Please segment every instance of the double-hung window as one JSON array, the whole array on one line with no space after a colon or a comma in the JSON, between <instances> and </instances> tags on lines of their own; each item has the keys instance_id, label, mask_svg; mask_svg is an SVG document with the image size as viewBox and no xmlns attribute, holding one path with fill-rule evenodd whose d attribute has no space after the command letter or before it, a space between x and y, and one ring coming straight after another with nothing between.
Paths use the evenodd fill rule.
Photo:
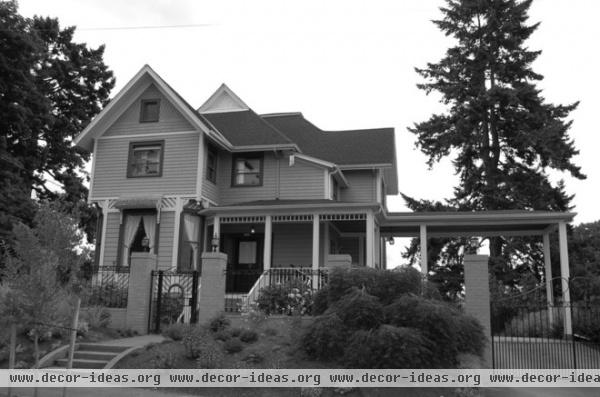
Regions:
<instances>
[{"instance_id":1,"label":"double-hung window","mask_svg":"<svg viewBox=\"0 0 600 397\"><path fill-rule=\"evenodd\" d=\"M164 141L157 141L153 142L149 142L131 143L129 153L129 163L127 175L129 177L160 177L162 174L162 165L164 146Z\"/></svg>"},{"instance_id":2,"label":"double-hung window","mask_svg":"<svg viewBox=\"0 0 600 397\"><path fill-rule=\"evenodd\" d=\"M217 178L217 163L218 159L217 152L210 146L207 151L206 170L206 179L212 183L216 184Z\"/></svg>"},{"instance_id":3,"label":"double-hung window","mask_svg":"<svg viewBox=\"0 0 600 397\"><path fill-rule=\"evenodd\" d=\"M232 186L261 186L263 182L263 159L262 155L258 156L253 154L251 155L243 154L245 155L237 155L233 157L233 165Z\"/></svg>"}]
</instances>

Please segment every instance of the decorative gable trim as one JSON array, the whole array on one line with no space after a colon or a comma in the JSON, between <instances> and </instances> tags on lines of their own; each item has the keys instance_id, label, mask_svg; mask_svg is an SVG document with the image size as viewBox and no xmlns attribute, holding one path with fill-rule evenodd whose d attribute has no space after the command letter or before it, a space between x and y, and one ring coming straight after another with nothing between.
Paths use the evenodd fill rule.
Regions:
<instances>
[{"instance_id":1,"label":"decorative gable trim","mask_svg":"<svg viewBox=\"0 0 600 397\"><path fill-rule=\"evenodd\" d=\"M177 110L198 130L210 135L210 130L186 102L148 65L145 65L89 124L74 140L75 145L91 150L93 143L93 139L102 135L112 124L111 120L114 121L138 98L136 94L141 92L153 83L166 98L173 103ZM144 78L150 79L144 83Z\"/></svg>"},{"instance_id":2,"label":"decorative gable trim","mask_svg":"<svg viewBox=\"0 0 600 397\"><path fill-rule=\"evenodd\" d=\"M248 105L239 98L226 84L222 84L198 110L201 113L222 113L238 111L246 111L250 109Z\"/></svg>"}]
</instances>

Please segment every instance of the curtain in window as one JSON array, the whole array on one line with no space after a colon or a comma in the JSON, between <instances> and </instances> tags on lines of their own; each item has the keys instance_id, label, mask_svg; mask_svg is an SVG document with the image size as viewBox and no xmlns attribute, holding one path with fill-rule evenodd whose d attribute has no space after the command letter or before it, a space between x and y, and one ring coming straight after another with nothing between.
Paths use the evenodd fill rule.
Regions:
<instances>
[{"instance_id":1,"label":"curtain in window","mask_svg":"<svg viewBox=\"0 0 600 397\"><path fill-rule=\"evenodd\" d=\"M142 217L138 215L130 215L125 217L125 224L123 240L124 247L123 245L122 266L129 266L129 253L130 247L136 237L136 233L138 229L140 221Z\"/></svg>"},{"instance_id":2,"label":"curtain in window","mask_svg":"<svg viewBox=\"0 0 600 397\"><path fill-rule=\"evenodd\" d=\"M244 184L245 180L244 170L246 172L245 161L241 159L236 160L236 167L235 184L242 185Z\"/></svg>"},{"instance_id":3,"label":"curtain in window","mask_svg":"<svg viewBox=\"0 0 600 397\"><path fill-rule=\"evenodd\" d=\"M192 264L191 265L193 269L197 269L198 247L200 221L199 217L187 214L184 214L183 220L184 224L185 240L190 246L192 250L193 254Z\"/></svg>"},{"instance_id":4,"label":"curtain in window","mask_svg":"<svg viewBox=\"0 0 600 397\"><path fill-rule=\"evenodd\" d=\"M143 215L142 219L146 235L149 240L149 252L153 254L154 252L155 240L156 232L155 234L156 226L156 215Z\"/></svg>"}]
</instances>

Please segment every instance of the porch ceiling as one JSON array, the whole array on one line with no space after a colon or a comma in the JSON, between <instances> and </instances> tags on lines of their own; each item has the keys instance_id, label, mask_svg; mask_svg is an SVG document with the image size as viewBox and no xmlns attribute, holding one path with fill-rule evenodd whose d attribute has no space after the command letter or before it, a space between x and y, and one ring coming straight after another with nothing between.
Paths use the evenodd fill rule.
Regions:
<instances>
[{"instance_id":1,"label":"porch ceiling","mask_svg":"<svg viewBox=\"0 0 600 397\"><path fill-rule=\"evenodd\" d=\"M381 222L381 235L388 237L415 237L419 236L421 224L427 226L427 237L488 236L500 235L504 236L517 235L540 235L552 231L559 222L571 222L576 214L571 212L521 211L483 211L481 212L428 212L406 213L386 213Z\"/></svg>"}]
</instances>

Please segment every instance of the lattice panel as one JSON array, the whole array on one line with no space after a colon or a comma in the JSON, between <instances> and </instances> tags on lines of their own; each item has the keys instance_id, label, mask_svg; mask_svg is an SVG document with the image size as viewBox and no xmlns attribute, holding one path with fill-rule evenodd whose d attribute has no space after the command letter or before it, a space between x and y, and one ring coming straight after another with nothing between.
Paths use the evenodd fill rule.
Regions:
<instances>
[{"instance_id":1,"label":"lattice panel","mask_svg":"<svg viewBox=\"0 0 600 397\"><path fill-rule=\"evenodd\" d=\"M324 214L320 215L320 220L323 221L348 221L365 220L366 218L366 214L364 213L350 214L345 214L341 213L343 214Z\"/></svg>"},{"instance_id":2,"label":"lattice panel","mask_svg":"<svg viewBox=\"0 0 600 397\"><path fill-rule=\"evenodd\" d=\"M170 209L174 209L176 205L176 198L174 197L165 197L167 198L162 198L161 205L161 209L165 210Z\"/></svg>"}]
</instances>

